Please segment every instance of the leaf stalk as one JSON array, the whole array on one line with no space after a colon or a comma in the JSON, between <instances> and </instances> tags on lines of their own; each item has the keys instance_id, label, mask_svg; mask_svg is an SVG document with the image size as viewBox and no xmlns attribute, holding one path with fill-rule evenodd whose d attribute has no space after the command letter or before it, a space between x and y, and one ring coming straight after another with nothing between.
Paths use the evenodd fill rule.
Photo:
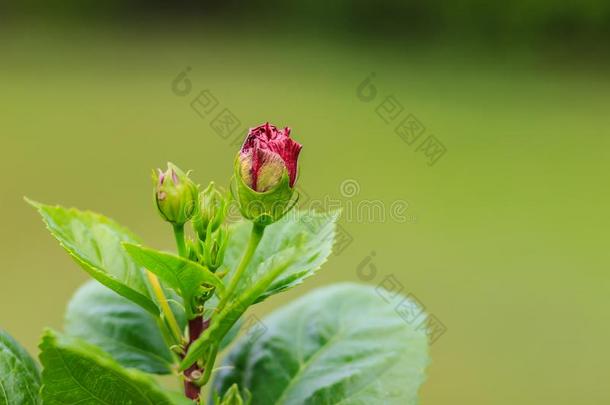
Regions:
<instances>
[{"instance_id":1,"label":"leaf stalk","mask_svg":"<svg viewBox=\"0 0 610 405\"><path fill-rule=\"evenodd\" d=\"M217 307L217 312L220 312L224 307L235 291L242 277L244 272L249 264L264 234L265 226L254 222L253 225L248 245L236 270L230 280L229 285L226 290L224 296Z\"/></svg>"}]
</instances>

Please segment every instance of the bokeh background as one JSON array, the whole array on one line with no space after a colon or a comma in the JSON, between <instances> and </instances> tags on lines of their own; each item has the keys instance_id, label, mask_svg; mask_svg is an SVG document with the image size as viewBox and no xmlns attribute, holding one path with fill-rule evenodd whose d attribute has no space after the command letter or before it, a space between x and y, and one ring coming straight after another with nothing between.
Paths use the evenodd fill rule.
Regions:
<instances>
[{"instance_id":1,"label":"bokeh background","mask_svg":"<svg viewBox=\"0 0 610 405\"><path fill-rule=\"evenodd\" d=\"M333 199L348 207L364 201L408 201L406 220L341 220L351 241L308 283L259 307L260 316L314 287L338 281L363 282L357 269L375 270L371 285L393 276L448 328L431 347L432 362L421 395L421 404L609 404L608 375L610 365L608 207L610 100L610 3L604 0L432 1L397 0L279 1L62 1L0 2L0 273L0 324L34 353L43 326L61 328L63 310L72 293L87 278L49 235L23 197L100 211L127 225L153 247L172 248L171 234L152 206L150 170L170 160L193 171L198 182L228 184L236 145L246 128L267 121L292 127L294 137L304 144L299 185L311 200ZM411 146L394 131L409 113L426 129ZM214 119L225 107L239 123L233 134L215 130ZM219 103L212 113L199 115L190 104L206 90ZM446 152L434 163L418 145L432 134ZM341 186L348 179L356 187L347 198ZM366 95L359 88L368 77Z\"/></svg>"}]
</instances>

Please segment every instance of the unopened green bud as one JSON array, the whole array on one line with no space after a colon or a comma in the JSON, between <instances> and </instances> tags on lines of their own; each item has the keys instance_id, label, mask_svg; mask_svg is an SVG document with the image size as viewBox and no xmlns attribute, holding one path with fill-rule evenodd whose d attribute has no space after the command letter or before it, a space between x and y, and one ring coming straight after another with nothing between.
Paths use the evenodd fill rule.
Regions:
<instances>
[{"instance_id":1,"label":"unopened green bud","mask_svg":"<svg viewBox=\"0 0 610 405\"><path fill-rule=\"evenodd\" d=\"M229 235L226 227L221 227L213 233L210 233L204 245L203 263L214 273L223 263Z\"/></svg>"},{"instance_id":2,"label":"unopened green bud","mask_svg":"<svg viewBox=\"0 0 610 405\"><path fill-rule=\"evenodd\" d=\"M198 213L194 216L193 225L195 230L202 241L206 240L206 235L210 234L216 231L223 222L225 218L227 204L226 200L219 190L218 190L213 181L200 193L200 204Z\"/></svg>"},{"instance_id":3,"label":"unopened green bud","mask_svg":"<svg viewBox=\"0 0 610 405\"><path fill-rule=\"evenodd\" d=\"M155 184L155 199L158 210L163 219L175 225L182 225L191 219L197 210L198 198L198 186L189 178L188 173L185 173L172 163L167 163L167 169L164 173L160 168L157 173L153 173L153 180Z\"/></svg>"}]
</instances>

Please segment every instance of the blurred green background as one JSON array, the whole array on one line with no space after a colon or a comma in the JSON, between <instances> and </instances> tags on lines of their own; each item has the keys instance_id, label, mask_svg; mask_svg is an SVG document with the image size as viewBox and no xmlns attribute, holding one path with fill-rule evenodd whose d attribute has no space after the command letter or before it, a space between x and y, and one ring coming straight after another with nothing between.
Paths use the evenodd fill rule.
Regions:
<instances>
[{"instance_id":1,"label":"blurred green background","mask_svg":"<svg viewBox=\"0 0 610 405\"><path fill-rule=\"evenodd\" d=\"M87 278L48 234L34 211L24 203L23 197L103 212L129 227L154 247L172 249L172 236L152 205L150 170L170 160L193 171L196 181L228 183L236 147L233 136L265 121L293 127L293 136L304 145L299 183L310 199L337 199L346 207L367 200L408 201L407 222L341 220L353 241L311 281L256 308L260 316L314 287L337 281L360 281L356 270L368 256L378 273L370 283L378 284L391 274L448 328L432 346L429 377L421 392L422 404L609 404L607 383L610 355L608 249L607 244L610 154L610 81L608 57L610 34L610 3L597 0L562 2L524 0L506 3L430 1L245 2L234 0L221 4L194 2L46 2L31 0L0 5L0 138L2 185L0 193L0 324L34 353L43 326L61 328L63 310L72 293ZM410 112L426 127L424 137L433 134L448 150L432 167L418 146L405 144L393 129ZM225 107L240 121L240 128L226 140L212 129L211 121ZM203 118L189 104L206 88L219 101L215 112ZM392 95L405 109L390 125L380 117L378 107ZM358 98L359 86L373 71L377 97L368 103ZM176 95L174 80L188 67L189 94ZM359 193L348 199L340 192L344 180L356 181Z\"/></svg>"}]
</instances>

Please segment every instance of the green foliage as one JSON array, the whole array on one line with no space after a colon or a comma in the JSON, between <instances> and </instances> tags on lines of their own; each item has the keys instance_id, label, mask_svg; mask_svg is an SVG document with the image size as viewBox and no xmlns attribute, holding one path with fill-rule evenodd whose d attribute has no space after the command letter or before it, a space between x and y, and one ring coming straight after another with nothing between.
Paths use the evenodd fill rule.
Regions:
<instances>
[{"instance_id":1,"label":"green foliage","mask_svg":"<svg viewBox=\"0 0 610 405\"><path fill-rule=\"evenodd\" d=\"M41 403L39 394L40 386L40 374L37 366L33 360L29 355L7 332L0 330L0 405L12 405L16 404L25 405L36 405Z\"/></svg>"},{"instance_id":2,"label":"green foliage","mask_svg":"<svg viewBox=\"0 0 610 405\"><path fill-rule=\"evenodd\" d=\"M396 313L393 306L386 303L373 288L351 284L342 284L317 290L301 298L263 320L266 332L257 339L242 339L230 355L213 386L222 394L235 384L252 392L252 405L263 404L372 404L377 403L409 405L417 403L417 392L424 379L424 370L428 362L426 333L422 330L416 330Z\"/></svg>"},{"instance_id":3,"label":"green foliage","mask_svg":"<svg viewBox=\"0 0 610 405\"><path fill-rule=\"evenodd\" d=\"M298 284L311 275L321 266L331 252L334 238L334 226L338 213L321 214L305 211L286 216L276 223L268 227L246 271L242 276L239 287L229 299L231 303L212 318L212 323L205 333L191 345L187 354L181 363L181 368L186 368L203 355L211 342L221 340L247 308L273 294ZM249 227L243 224L238 226L229 241L229 250L234 249L224 260L231 267L237 263L237 251L243 251L247 242L244 229Z\"/></svg>"},{"instance_id":4,"label":"green foliage","mask_svg":"<svg viewBox=\"0 0 610 405\"><path fill-rule=\"evenodd\" d=\"M46 331L40 345L40 359L44 367L42 375L43 379L42 397L45 404L54 405L77 404L144 404L167 405L177 403L174 397L165 393L151 377L137 370L124 369L116 361L96 347L81 340L60 335L51 331Z\"/></svg>"},{"instance_id":5,"label":"green foliage","mask_svg":"<svg viewBox=\"0 0 610 405\"><path fill-rule=\"evenodd\" d=\"M304 211L293 211L276 223L266 228L265 234L243 276L243 281L234 296L239 297L249 288L271 271L273 267L294 258L290 264L255 301L259 302L274 294L284 291L301 283L316 272L327 259L331 252L335 234L335 223L339 216L338 212L323 213ZM235 268L247 243L252 224L242 221L232 227L227 251L225 255L225 265L231 269Z\"/></svg>"},{"instance_id":6,"label":"green foliage","mask_svg":"<svg viewBox=\"0 0 610 405\"><path fill-rule=\"evenodd\" d=\"M84 270L101 283L136 303L146 310L155 315L159 313L157 306L151 299L141 270L124 250L121 245L122 242L137 242L137 238L127 230L111 220L101 215L91 212L46 205L29 201L37 209L51 233Z\"/></svg>"},{"instance_id":7,"label":"green foliage","mask_svg":"<svg viewBox=\"0 0 610 405\"><path fill-rule=\"evenodd\" d=\"M158 276L181 295L185 303L188 303L185 308L189 309L195 296L201 291L203 283L214 287L221 292L224 290L224 284L217 276L206 268L195 262L172 254L158 251L133 244L126 243L123 245L135 262L146 268Z\"/></svg>"},{"instance_id":8,"label":"green foliage","mask_svg":"<svg viewBox=\"0 0 610 405\"><path fill-rule=\"evenodd\" d=\"M95 281L92 280L83 285L75 294L69 304L66 312L64 329L67 335L81 338L86 341L99 347L109 354L123 366L135 368L154 374L170 374L173 360L172 356L162 336L154 317L135 304Z\"/></svg>"}]
</instances>

